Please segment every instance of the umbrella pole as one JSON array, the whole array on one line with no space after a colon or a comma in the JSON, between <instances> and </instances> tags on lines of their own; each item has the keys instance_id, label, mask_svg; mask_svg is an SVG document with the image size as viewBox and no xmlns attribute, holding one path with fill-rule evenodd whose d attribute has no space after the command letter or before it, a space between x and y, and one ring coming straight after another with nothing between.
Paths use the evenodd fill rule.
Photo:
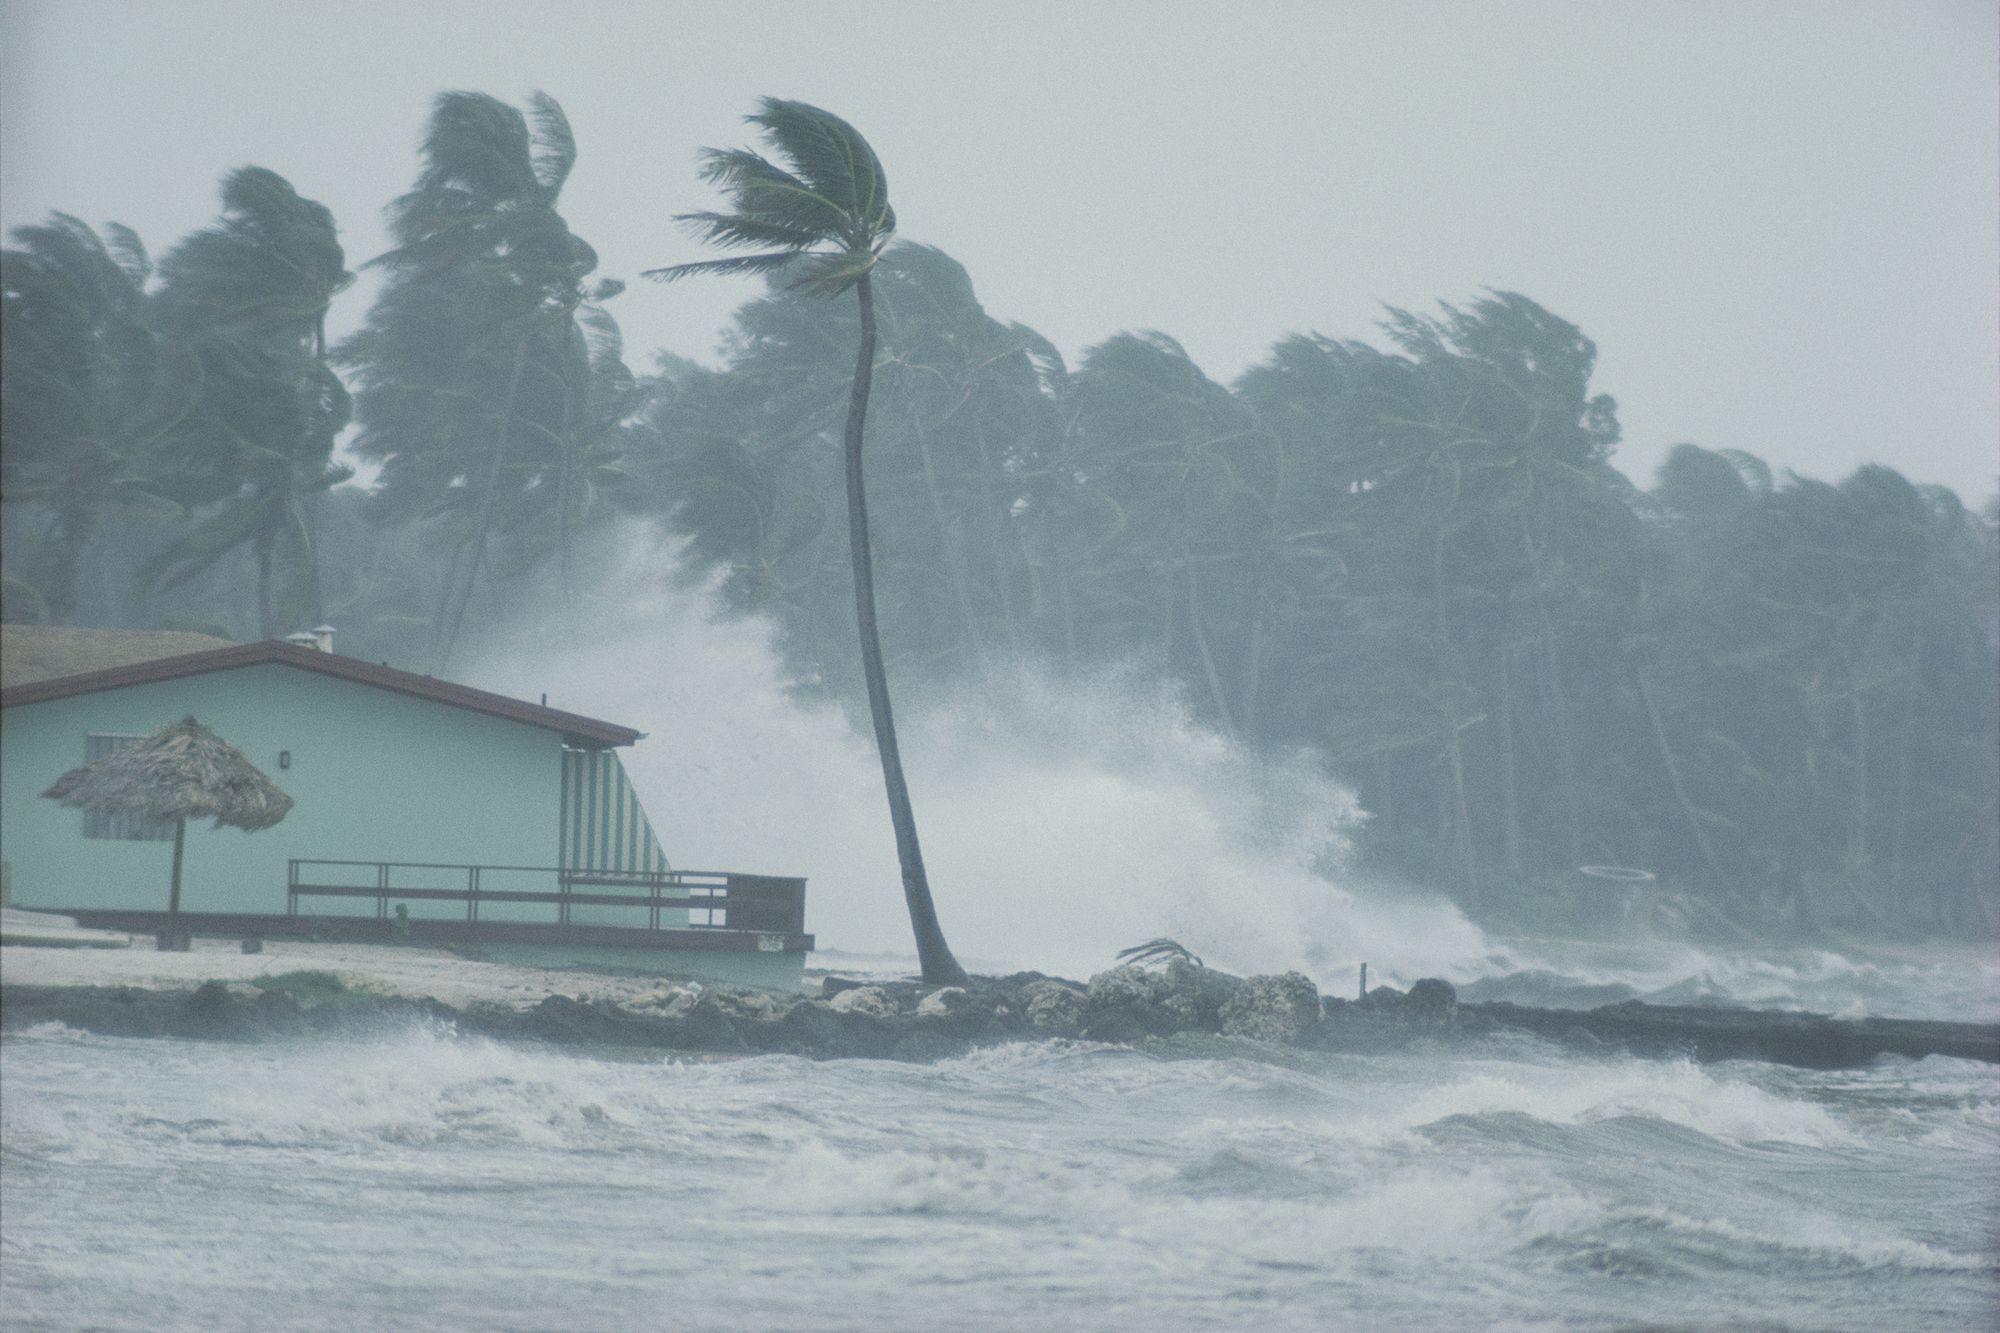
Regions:
<instances>
[{"instance_id":1,"label":"umbrella pole","mask_svg":"<svg viewBox=\"0 0 2000 1333\"><path fill-rule=\"evenodd\" d=\"M178 928L178 915L180 910L181 878L186 820L184 816L177 819L173 850L169 914L170 918L170 929Z\"/></svg>"}]
</instances>

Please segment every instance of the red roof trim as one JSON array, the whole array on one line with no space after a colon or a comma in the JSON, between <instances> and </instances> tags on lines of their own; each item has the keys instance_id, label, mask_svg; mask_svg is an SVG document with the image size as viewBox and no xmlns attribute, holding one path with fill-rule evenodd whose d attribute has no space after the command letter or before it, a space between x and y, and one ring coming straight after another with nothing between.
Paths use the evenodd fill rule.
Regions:
<instances>
[{"instance_id":1,"label":"red roof trim","mask_svg":"<svg viewBox=\"0 0 2000 1333\"><path fill-rule=\"evenodd\" d=\"M0 691L0 709L211 672L267 664L290 666L562 733L565 739L587 747L626 746L641 738L637 730L446 681L272 639L39 681Z\"/></svg>"}]
</instances>

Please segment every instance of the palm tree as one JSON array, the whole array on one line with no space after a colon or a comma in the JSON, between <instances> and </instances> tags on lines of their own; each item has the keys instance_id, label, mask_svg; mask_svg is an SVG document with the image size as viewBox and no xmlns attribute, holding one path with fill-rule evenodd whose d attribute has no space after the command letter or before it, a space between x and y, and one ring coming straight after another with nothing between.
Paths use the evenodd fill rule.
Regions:
<instances>
[{"instance_id":1,"label":"palm tree","mask_svg":"<svg viewBox=\"0 0 2000 1333\"><path fill-rule=\"evenodd\" d=\"M570 534L560 514L546 516L534 501L568 494L577 463L570 456L580 406L590 390L590 361L577 321L583 305L615 295L617 283L584 284L598 262L595 250L571 232L557 205L578 153L571 127L555 98L535 92L526 113L487 95L463 91L440 94L429 119L416 186L389 208L394 248L368 262L388 274L365 328L336 348L335 359L356 372L357 454L381 465L380 508L389 518L432 522L451 548L432 635L435 669L447 666L480 581L495 582L504 539L519 543L527 516L557 529L565 554Z\"/></svg>"},{"instance_id":2,"label":"palm tree","mask_svg":"<svg viewBox=\"0 0 2000 1333\"><path fill-rule=\"evenodd\" d=\"M748 149L705 151L702 176L727 196L733 212L695 211L678 217L697 237L727 249L754 249L752 253L649 270L645 276L667 281L699 273L761 273L787 276L799 290L832 296L854 290L859 304L860 334L843 441L851 560L864 675L923 979L932 985L967 984L967 976L950 951L939 925L925 871L910 797L904 778L877 628L862 457L865 424L875 356L876 331L870 274L895 232L895 215L887 197L885 173L874 151L854 128L837 116L802 102L765 98L746 122L758 127L785 165L779 165Z\"/></svg>"},{"instance_id":3,"label":"palm tree","mask_svg":"<svg viewBox=\"0 0 2000 1333\"><path fill-rule=\"evenodd\" d=\"M0 253L0 358L6 389L0 397L0 496L9 506L27 506L45 526L23 583L35 591L53 621L67 621L78 605L77 576L108 512L170 514L175 508L144 473L143 458L192 407L197 378L185 348L149 327L144 306L152 265L136 233L112 223L102 237L77 218L58 213L42 224L14 229L15 247Z\"/></svg>"},{"instance_id":4,"label":"palm tree","mask_svg":"<svg viewBox=\"0 0 2000 1333\"><path fill-rule=\"evenodd\" d=\"M164 441L161 486L195 516L152 560L145 576L148 586L165 589L189 582L240 547L249 547L256 563L258 634L270 639L310 618L318 574L307 514L323 492L353 476L352 469L333 461L335 441L350 416L347 390L325 361L324 319L333 298L352 284L331 212L267 168L245 167L229 173L222 183L223 214L216 224L190 235L161 259L155 323L190 352L200 395L192 411Z\"/></svg>"}]
</instances>

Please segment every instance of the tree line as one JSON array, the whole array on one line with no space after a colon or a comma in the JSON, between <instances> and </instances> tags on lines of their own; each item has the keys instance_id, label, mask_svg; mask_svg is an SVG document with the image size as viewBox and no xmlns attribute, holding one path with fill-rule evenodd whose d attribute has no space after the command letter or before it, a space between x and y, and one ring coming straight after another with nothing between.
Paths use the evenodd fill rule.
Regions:
<instances>
[{"instance_id":1,"label":"tree line","mask_svg":"<svg viewBox=\"0 0 2000 1333\"><path fill-rule=\"evenodd\" d=\"M1617 404L1593 384L1595 345L1527 296L1495 291L1429 312L1389 310L1370 339L1289 335L1231 384L1216 383L1166 334L1122 332L1068 361L1032 328L988 315L964 269L939 249L897 241L870 272L877 343L867 441L880 641L898 678L958 679L1023 656L1067 666L1138 661L1178 681L1201 718L1251 747L1314 746L1355 785L1372 817L1359 839L1368 866L1444 888L1493 917L1566 903L1583 865L1637 866L1738 923L1951 932L2000 930L1998 512L1873 465L1836 484L1776 474L1750 453L1678 446L1646 489L1616 471ZM328 347L325 313L351 281L329 212L262 167L230 173L219 219L150 262L136 234L60 216L16 232L5 255L0 414L6 619L205 629L251 638L332 621L347 651L424 670L448 671L463 639L539 589L587 621L594 604L591 545L631 515L670 524L733 607L773 618L798 677L850 702L862 698L841 447L862 317L854 306L778 284L739 309L715 368L662 352L635 373L612 313L621 291L559 208L578 147L557 103L450 92L435 103L411 191L390 204L392 247L361 331Z\"/></svg>"}]
</instances>

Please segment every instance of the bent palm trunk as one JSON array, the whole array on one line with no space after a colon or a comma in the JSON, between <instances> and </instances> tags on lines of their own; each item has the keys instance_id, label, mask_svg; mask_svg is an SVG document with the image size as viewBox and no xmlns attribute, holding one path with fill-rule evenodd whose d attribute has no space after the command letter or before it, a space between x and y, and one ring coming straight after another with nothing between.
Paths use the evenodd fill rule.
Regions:
<instances>
[{"instance_id":1,"label":"bent palm trunk","mask_svg":"<svg viewBox=\"0 0 2000 1333\"><path fill-rule=\"evenodd\" d=\"M937 920L918 839L912 804L903 773L877 627L863 469L862 444L877 339L870 283L865 276L858 283L861 335L844 439L850 544L861 652L871 716L878 745L906 897L924 981L934 985L966 985L969 979L951 952Z\"/></svg>"}]
</instances>

